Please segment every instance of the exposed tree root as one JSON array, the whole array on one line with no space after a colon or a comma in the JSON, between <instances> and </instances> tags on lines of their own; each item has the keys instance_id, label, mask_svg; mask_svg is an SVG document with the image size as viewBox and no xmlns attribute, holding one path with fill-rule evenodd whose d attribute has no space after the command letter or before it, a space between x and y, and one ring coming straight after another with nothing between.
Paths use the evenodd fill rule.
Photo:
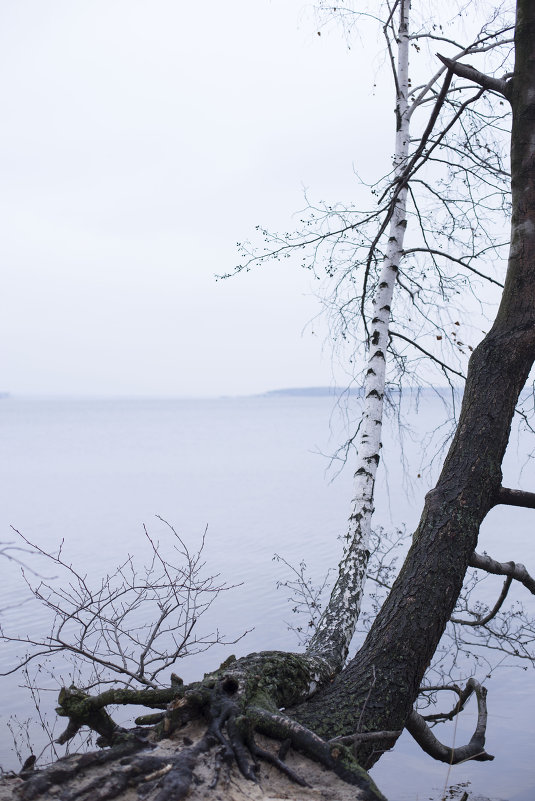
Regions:
<instances>
[{"instance_id":1,"label":"exposed tree root","mask_svg":"<svg viewBox=\"0 0 535 801\"><path fill-rule=\"evenodd\" d=\"M61 786L83 773L102 766L112 764L128 758L143 747L141 741L131 741L126 743L122 743L106 750L63 758L47 768L31 774L24 783L18 788L17 793L21 801L30 801L44 796L53 787L57 785ZM115 797L111 795L103 797Z\"/></svg>"},{"instance_id":2,"label":"exposed tree root","mask_svg":"<svg viewBox=\"0 0 535 801\"><path fill-rule=\"evenodd\" d=\"M173 685L170 690L162 692L125 690L115 694L111 691L92 698L76 688L62 689L59 698L59 713L69 718L69 725L59 739L64 743L84 725L99 733L98 744L108 748L100 752L67 758L44 770L28 776L19 793L22 801L45 798L52 785L61 785L61 801L102 801L121 797L127 788L137 788L138 796L151 801L174 801L185 797L194 783L196 766L201 755L214 750L211 786L216 786L224 770L228 775L235 764L244 778L253 783L258 783L261 762L270 763L292 782L302 787L308 787L306 775L302 776L285 762L289 746L331 771L345 782L359 789L356 797L368 801L379 801L383 798L368 775L358 764L347 747L339 742L327 743L308 729L279 711L283 705L310 695L329 675L328 669L318 660L296 655L268 652L226 662L217 672L206 675L203 681L186 686ZM148 725L127 731L116 724L104 707L109 703L143 703L148 706L161 707L164 699L168 699L166 710L138 718L136 723ZM180 750L165 750L162 743L172 737L174 744L191 721L201 722L205 730L194 744L189 739ZM278 755L256 740L259 733L283 744ZM105 775L96 774L94 768L106 763ZM75 775L80 779L71 788Z\"/></svg>"},{"instance_id":3,"label":"exposed tree root","mask_svg":"<svg viewBox=\"0 0 535 801\"><path fill-rule=\"evenodd\" d=\"M200 756L212 751L212 773L208 787L215 788L224 774L227 784L234 764L241 774L251 782L258 783L262 761L273 765L293 783L303 788L313 783L306 773L301 775L274 752L258 742L252 721L231 706L213 704L214 716L198 741L194 743L175 732L171 740L143 742L139 736L94 753L68 757L43 770L30 775L16 792L21 801L31 801L59 797L64 801L105 801L122 798L126 791L134 789L143 801L177 801L186 797L198 781L197 769ZM319 762L356 789L355 798L367 801L382 801L383 797L356 763L352 761L342 745L325 743L292 721L286 721L282 715L273 715L276 730L295 728L295 736L291 739L300 741L299 751ZM186 744L180 750L173 748L180 739ZM271 714L266 713L264 719L265 729ZM311 738L312 749L306 747L307 738ZM258 709L252 717L257 718Z\"/></svg>"},{"instance_id":4,"label":"exposed tree root","mask_svg":"<svg viewBox=\"0 0 535 801\"><path fill-rule=\"evenodd\" d=\"M365 747L372 747L378 740L383 748L392 746L401 731L366 731L340 736L324 739L293 716L292 710L331 682L332 671L329 663L317 657L276 652L264 652L239 659L231 658L201 681L186 686L176 679L168 690L110 690L93 697L73 687L60 691L58 713L70 721L58 741L65 742L85 725L99 734L98 745L108 748L104 751L61 760L46 770L20 775L25 781L18 794L22 801L45 798L52 785L62 785L61 801L102 801L121 798L127 789L136 788L138 796L149 801L167 801L184 798L196 783L199 758L204 766L209 758L211 775L208 787L215 788L223 775L228 780L234 765L248 782L258 784L261 763L268 763L295 784L304 788L309 787L308 776L286 763L290 748L322 766L344 782L358 789L355 797L369 801L380 801L383 797L355 757ZM471 679L455 710L456 715L474 691L478 700L478 723L469 745L452 750L438 742L421 716L412 712L406 725L421 747L435 758L449 762L493 759L484 751L486 716L485 690ZM160 710L137 718L138 728L126 730L117 725L107 711L106 705L140 704ZM183 737L186 725L202 725L202 731L196 730L195 741ZM280 743L278 755L257 737L267 737ZM105 776L94 771L106 764ZM72 782L75 776L82 776L83 781ZM174 746L182 738L182 747Z\"/></svg>"},{"instance_id":5,"label":"exposed tree root","mask_svg":"<svg viewBox=\"0 0 535 801\"><path fill-rule=\"evenodd\" d=\"M333 772L345 782L359 787L363 794L363 798L376 799L382 797L375 785L367 773L357 762L348 748L340 741L327 742L312 731L293 719L258 708L252 708L249 713L257 730L268 736L284 742L289 740L294 748Z\"/></svg>"},{"instance_id":6,"label":"exposed tree root","mask_svg":"<svg viewBox=\"0 0 535 801\"><path fill-rule=\"evenodd\" d=\"M28 780L18 792L22 801L30 801L42 797L55 785L62 786L61 801L104 801L117 798L129 788L137 788L139 797L156 801L178 801L186 796L189 791L193 776L193 772L198 756L213 747L214 739L208 732L195 745L183 749L176 755L167 754L162 756L152 755L145 749L140 753L132 753L132 745L126 748L122 745L115 746L106 751L66 758ZM109 766L104 776L90 769L105 763ZM78 779L74 787L66 786L74 778Z\"/></svg>"}]
</instances>

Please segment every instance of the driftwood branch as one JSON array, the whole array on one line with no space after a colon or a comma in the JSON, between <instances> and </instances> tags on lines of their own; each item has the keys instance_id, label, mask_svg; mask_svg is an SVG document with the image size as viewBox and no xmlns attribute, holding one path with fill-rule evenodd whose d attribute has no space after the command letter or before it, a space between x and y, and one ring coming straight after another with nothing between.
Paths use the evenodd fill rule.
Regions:
<instances>
[{"instance_id":1,"label":"driftwood branch","mask_svg":"<svg viewBox=\"0 0 535 801\"><path fill-rule=\"evenodd\" d=\"M474 552L470 559L469 566L484 570L489 573L497 575L509 576L523 584L532 594L535 594L535 580L528 572L523 564L511 561L504 563L496 561L486 554L482 555Z\"/></svg>"},{"instance_id":2,"label":"driftwood branch","mask_svg":"<svg viewBox=\"0 0 535 801\"><path fill-rule=\"evenodd\" d=\"M459 77L465 78L481 86L486 89L496 92L500 94L509 100L511 95L512 85L512 79L498 79L481 72L470 65L461 63L443 56L437 53L437 57L451 72Z\"/></svg>"},{"instance_id":3,"label":"driftwood branch","mask_svg":"<svg viewBox=\"0 0 535 801\"><path fill-rule=\"evenodd\" d=\"M468 698L475 691L478 707L478 717L475 730L468 744L454 748L442 744L434 735L424 719L416 710L412 710L406 724L406 728L424 751L437 760L452 764L457 764L468 760L485 761L495 759L484 750L487 718L486 695L486 688L479 684L475 679L471 678L467 683Z\"/></svg>"}]
</instances>

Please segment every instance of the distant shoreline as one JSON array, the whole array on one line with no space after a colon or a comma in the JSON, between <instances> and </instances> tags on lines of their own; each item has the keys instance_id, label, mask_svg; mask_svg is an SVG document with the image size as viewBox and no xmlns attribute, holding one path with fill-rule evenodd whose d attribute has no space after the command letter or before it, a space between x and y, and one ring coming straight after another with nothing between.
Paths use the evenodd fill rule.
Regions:
<instances>
[{"instance_id":1,"label":"distant shoreline","mask_svg":"<svg viewBox=\"0 0 535 801\"><path fill-rule=\"evenodd\" d=\"M344 388L340 387L327 387L306 387L288 388L269 390L259 395L262 397L285 396L313 397L336 396L344 395L361 396L363 392L363 388L359 387Z\"/></svg>"},{"instance_id":2,"label":"distant shoreline","mask_svg":"<svg viewBox=\"0 0 535 801\"><path fill-rule=\"evenodd\" d=\"M195 395L165 394L144 395L116 394L31 394L4 392L0 392L0 400L25 401L78 401L82 402L99 401L206 401L238 399L303 398L330 398L334 400L348 398L363 398L364 387L316 386L314 387L295 387L281 388L246 394ZM395 387L388 388L387 393L393 395L404 394L411 395L412 393L450 395L452 388L438 386L434 387L427 386L419 387L414 386L405 388ZM453 392L462 394L462 388L456 387Z\"/></svg>"},{"instance_id":3,"label":"distant shoreline","mask_svg":"<svg viewBox=\"0 0 535 801\"><path fill-rule=\"evenodd\" d=\"M340 397L346 396L363 397L364 387L326 387L306 387L286 388L270 390L254 395L253 397ZM413 392L422 393L450 393L452 388L444 387L434 387L424 386L424 387L388 388L388 393L409 393ZM454 388L457 393L462 388Z\"/></svg>"}]
</instances>

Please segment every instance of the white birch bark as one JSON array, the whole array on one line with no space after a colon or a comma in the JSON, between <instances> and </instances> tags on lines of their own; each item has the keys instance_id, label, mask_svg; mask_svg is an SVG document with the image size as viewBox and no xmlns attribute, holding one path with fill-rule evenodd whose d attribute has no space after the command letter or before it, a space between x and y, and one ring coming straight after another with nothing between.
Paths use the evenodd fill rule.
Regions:
<instances>
[{"instance_id":1,"label":"white birch bark","mask_svg":"<svg viewBox=\"0 0 535 801\"><path fill-rule=\"evenodd\" d=\"M307 651L311 655L320 655L332 665L333 672L339 670L345 661L359 614L369 555L372 516L374 509L374 484L380 457L386 370L386 358L393 293L400 260L402 255L406 221L407 188L403 187L398 195L389 225L387 247L377 288L373 300L373 318L370 325L369 352L364 389L364 405L360 422L352 508L337 580ZM408 101L409 35L410 0L401 0L397 43L396 88L396 128L394 165L394 180L402 175L408 157L410 137L409 132L410 109Z\"/></svg>"}]
</instances>

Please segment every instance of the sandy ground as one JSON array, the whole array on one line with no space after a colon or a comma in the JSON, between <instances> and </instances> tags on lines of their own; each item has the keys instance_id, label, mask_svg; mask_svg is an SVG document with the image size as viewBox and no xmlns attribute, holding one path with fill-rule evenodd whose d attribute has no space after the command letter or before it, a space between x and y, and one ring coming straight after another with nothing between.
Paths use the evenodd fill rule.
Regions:
<instances>
[{"instance_id":1,"label":"sandy ground","mask_svg":"<svg viewBox=\"0 0 535 801\"><path fill-rule=\"evenodd\" d=\"M292 751L288 755L286 761L311 787L302 787L292 782L276 768L264 762L260 766L258 785L245 779L234 766L230 772L224 767L220 769L217 784L212 786L216 772L216 752L213 750L200 756L194 772L194 781L187 796L187 801L265 801L281 801L288 798L297 801L358 801L360 794L357 788L340 780L330 771ZM197 731L182 730L176 739L161 742L152 753L160 755L174 753L181 748L184 735L196 740ZM5 778L0 781L0 801L17 801L19 794L17 790L25 784L18 778ZM66 785L70 790L80 790L89 780L94 781L99 775L104 780L110 776L110 766L91 769L91 776L82 774ZM48 793L40 798L58 801L66 787L52 786ZM136 787L123 792L119 797L119 801L140 801ZM258 737L259 745L273 750L273 743ZM90 801L91 794L81 796L86 801ZM147 801L156 794L152 792Z\"/></svg>"}]
</instances>

